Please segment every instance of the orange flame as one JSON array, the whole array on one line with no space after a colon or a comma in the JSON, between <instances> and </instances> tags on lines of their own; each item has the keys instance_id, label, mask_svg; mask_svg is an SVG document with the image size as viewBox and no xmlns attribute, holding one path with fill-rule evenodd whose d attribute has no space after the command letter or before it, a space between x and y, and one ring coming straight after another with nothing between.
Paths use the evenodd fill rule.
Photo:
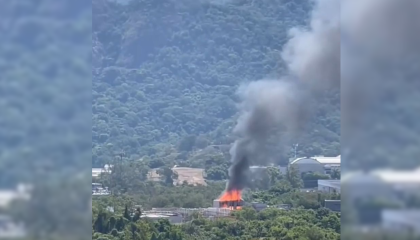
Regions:
<instances>
[{"instance_id":1,"label":"orange flame","mask_svg":"<svg viewBox=\"0 0 420 240\"><path fill-rule=\"evenodd\" d=\"M236 209L241 209L241 206L235 206L237 207L229 206L229 203L235 202L239 203L242 199L241 198L241 191L239 190L230 190L232 191L227 191L223 193L223 194L219 199L220 204L221 202L221 207L225 208Z\"/></svg>"},{"instance_id":2,"label":"orange flame","mask_svg":"<svg viewBox=\"0 0 420 240\"><path fill-rule=\"evenodd\" d=\"M240 201L241 199L241 191L237 190L232 190L230 191L226 191L219 199L220 202L227 202Z\"/></svg>"}]
</instances>

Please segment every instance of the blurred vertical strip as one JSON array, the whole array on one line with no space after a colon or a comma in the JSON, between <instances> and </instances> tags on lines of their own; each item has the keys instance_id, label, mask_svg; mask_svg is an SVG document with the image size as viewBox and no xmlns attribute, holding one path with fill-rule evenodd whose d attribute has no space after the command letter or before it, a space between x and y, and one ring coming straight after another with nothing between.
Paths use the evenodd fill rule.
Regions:
<instances>
[{"instance_id":1,"label":"blurred vertical strip","mask_svg":"<svg viewBox=\"0 0 420 240\"><path fill-rule=\"evenodd\" d=\"M420 0L342 0L341 13L342 49L341 53L342 105L342 219L343 239L419 239L420 232L420 108Z\"/></svg>"},{"instance_id":2,"label":"blurred vertical strip","mask_svg":"<svg viewBox=\"0 0 420 240\"><path fill-rule=\"evenodd\" d=\"M17 1L7 0L1 2L0 15L0 191L16 192L0 210L30 239L91 239L91 194L89 189L91 181L90 171L91 167L91 117L92 33L92 1L70 0L55 1L51 0ZM0 237L9 235L4 230L0 230Z\"/></svg>"}]
</instances>

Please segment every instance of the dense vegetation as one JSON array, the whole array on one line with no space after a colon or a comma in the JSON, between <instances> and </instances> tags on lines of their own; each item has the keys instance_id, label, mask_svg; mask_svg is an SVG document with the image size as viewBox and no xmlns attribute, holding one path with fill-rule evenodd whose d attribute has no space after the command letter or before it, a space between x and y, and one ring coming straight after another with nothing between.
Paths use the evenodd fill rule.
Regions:
<instances>
[{"instance_id":1,"label":"dense vegetation","mask_svg":"<svg viewBox=\"0 0 420 240\"><path fill-rule=\"evenodd\" d=\"M93 60L94 66L93 93L92 164L99 167L109 160L109 152L123 150L129 158L136 160L146 156L180 162L190 159L194 152L211 145L228 145L232 143L231 128L235 122L237 113L235 92L241 83L267 78L276 78L285 73L280 56L282 45L288 40L287 33L291 27L305 25L311 8L309 1L231 1L224 3L209 1L132 1L127 5L98 0L93 2ZM287 162L292 155L291 144L299 141L298 155L339 155L340 122L339 117L340 111L339 92L329 92L322 96L316 108L315 115L299 139L282 140L272 145L276 161Z\"/></svg>"},{"instance_id":2,"label":"dense vegetation","mask_svg":"<svg viewBox=\"0 0 420 240\"><path fill-rule=\"evenodd\" d=\"M247 207L229 217L211 221L199 214L194 214L181 225L174 225L164 220L153 222L140 217L142 212L152 208L203 208L212 206L211 200L217 198L225 187L225 182L211 182L206 186L190 186L186 184L175 187L167 178L175 177L169 168L161 173L161 182L155 182L145 181L148 166L143 164L134 165L127 161L122 161L121 166L116 166L111 174L102 176L98 181L108 185L115 196L93 196L92 224L93 232L92 239L220 239L254 239L260 237L275 237L283 239L349 239L418 239L409 233L405 234L388 233L378 229L366 233L345 229L340 235L341 222L347 226L359 220L355 220L359 215L364 219L369 219L374 222L379 220L371 219L379 213L381 207L398 207L389 202L379 201L374 202L368 201L356 207L343 206L342 214L332 212L327 209L323 208L325 199L339 199L341 195L313 192L305 192L299 191L304 182L293 167L285 174L281 174L278 168L269 168L253 175L250 186L242 196L246 202L255 202L266 203L272 206L287 204L291 206L291 210L281 210L274 208L269 208L258 213L253 208ZM417 201L417 205L411 205L418 208L418 199L410 202ZM109 212L109 207L114 208L113 212ZM332 175L340 175L335 171ZM310 180L316 175L312 174Z\"/></svg>"},{"instance_id":3,"label":"dense vegetation","mask_svg":"<svg viewBox=\"0 0 420 240\"><path fill-rule=\"evenodd\" d=\"M59 1L43 0L41 1L4 1L0 9L0 31L2 36L0 40L0 109L0 191L4 188L15 188L17 183L30 183L34 187L31 202L17 203L9 209L0 209L2 214L6 211L12 211L14 217L26 224L29 234L35 239L47 239L50 234L60 235L59 239L88 239L90 235L90 191L91 101L91 3L86 1Z\"/></svg>"},{"instance_id":4,"label":"dense vegetation","mask_svg":"<svg viewBox=\"0 0 420 240\"><path fill-rule=\"evenodd\" d=\"M217 198L225 187L224 183L211 183L207 186L192 186L184 185L177 187L161 182L148 182L140 181L135 184L131 184L129 191L115 196L98 196L93 199L92 239L181 239L190 240L227 239L249 239L263 237L275 237L283 239L340 239L340 215L322 207L324 199L338 199L340 195L332 194L308 193L298 191L303 184L296 170L293 169L283 176L276 168L270 168L262 175L267 177L254 179L252 187L244 194L244 200L251 202L255 201L275 206L281 204L287 204L292 206L292 210L282 210L275 208L270 208L258 213L253 208L247 207L240 211L234 212L232 216L214 221L205 218L197 213L192 215L184 225L172 225L168 222L163 220L156 223L140 217L142 211L155 207L159 208L172 207L195 208L210 207L213 199ZM106 183L110 177L115 184L110 190L115 193L129 183L132 178L128 175L123 176L117 170L109 176L102 178ZM107 211L107 207L114 207L114 212ZM139 168L136 172L142 172Z\"/></svg>"},{"instance_id":5,"label":"dense vegetation","mask_svg":"<svg viewBox=\"0 0 420 240\"><path fill-rule=\"evenodd\" d=\"M274 237L284 239L339 239L339 217L325 209L320 209L316 211L296 210L288 211L273 209L269 209L262 212L258 213L253 209L244 209L236 214L233 218L214 221L207 220L199 216L194 217L190 223L179 226L170 224L166 221L162 221L155 223L142 219L136 221L119 216L112 216L112 214L101 212L94 223L94 228L98 231L94 234L93 239L118 239L118 236L126 236L122 239L149 239L198 240L239 239L254 239L260 237ZM117 227L109 222L124 222ZM112 233L107 235L102 233Z\"/></svg>"},{"instance_id":6,"label":"dense vegetation","mask_svg":"<svg viewBox=\"0 0 420 240\"><path fill-rule=\"evenodd\" d=\"M91 30L90 21L91 14L88 4L75 3L66 1L60 4L51 5L52 1L32 2L8 2L2 5L0 17L2 22L7 22L8 26L2 27L2 37L0 47L1 58L0 63L1 72L0 93L2 97L1 107L2 111L0 129L0 187L12 186L18 181L32 181L38 176L42 176L46 173L72 174L90 166L88 162L89 156L90 135L89 130L90 122L90 58L88 54L90 40L88 36Z\"/></svg>"},{"instance_id":7,"label":"dense vegetation","mask_svg":"<svg viewBox=\"0 0 420 240\"><path fill-rule=\"evenodd\" d=\"M1 96L0 141L0 187L14 187L17 182L30 182L35 186L31 202L16 203L10 212L14 217L25 222L31 236L27 239L88 239L91 229L89 203L90 165L100 166L112 160L115 152L124 151L129 159L143 161L125 161L127 171L118 182L103 179L115 192L117 188L122 196L93 200L92 237L96 239L112 239L116 233L107 224L122 216L126 205L141 204L146 207L173 206L186 207L207 206L223 190L224 184L217 181L227 178L228 150L232 142L231 129L237 117L235 91L240 83L265 78L276 78L285 72L280 57L281 46L287 41L287 30L293 26L305 25L311 7L308 0L239 0L223 1L201 0L136 0L124 5L105 0L95 0L91 2L78 0L62 1L41 0L37 1L8 1L3 3L0 12L2 38L0 40L0 92ZM339 215L322 208L322 200L328 197L310 193L301 193L296 190L302 183L293 177L278 175L275 170L254 181L245 195L246 199L276 204L287 203L300 208L287 212L275 210L259 213L247 209L226 220L210 222L198 216L191 222L182 226L171 225L166 222L152 223L127 217L117 229L117 235L125 238L148 237L152 239L166 238L181 239L227 239L227 233L243 239L252 236L282 236L286 239L337 239L339 235ZM338 155L340 144L340 93L327 91L318 101L313 117L299 139L288 139L272 145L278 161L287 160L293 153L289 149L292 143L299 142L298 155ZM171 184L172 174L168 167L174 164L205 168L209 180L217 180L206 187L181 186L176 188ZM164 183L147 183L144 175L149 169L163 167ZM403 237L373 233L368 239L400 239ZM115 214L106 213L104 207L120 203ZM352 233L343 237L358 239L365 237ZM354 161L360 166L365 163L365 159L357 157ZM392 164L396 167L401 161L393 157ZM103 220L102 224L94 224L98 218Z\"/></svg>"}]
</instances>

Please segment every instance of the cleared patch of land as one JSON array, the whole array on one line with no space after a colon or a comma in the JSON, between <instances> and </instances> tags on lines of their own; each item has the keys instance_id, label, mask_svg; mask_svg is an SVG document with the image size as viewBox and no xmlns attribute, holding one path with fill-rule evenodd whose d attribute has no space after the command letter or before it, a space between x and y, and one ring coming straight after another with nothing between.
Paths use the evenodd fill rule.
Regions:
<instances>
[{"instance_id":1,"label":"cleared patch of land","mask_svg":"<svg viewBox=\"0 0 420 240\"><path fill-rule=\"evenodd\" d=\"M152 169L148 172L147 179L150 181L161 181L161 176L157 173L158 169Z\"/></svg>"},{"instance_id":2,"label":"cleared patch of land","mask_svg":"<svg viewBox=\"0 0 420 240\"><path fill-rule=\"evenodd\" d=\"M180 185L186 182L190 185L201 185L206 186L207 184L204 178L205 173L204 169L198 168L176 167L175 167L171 170L178 174L178 179L174 180L174 185ZM149 171L148 176L148 180L153 181L161 181L161 176L157 173L158 169L153 169Z\"/></svg>"}]
</instances>

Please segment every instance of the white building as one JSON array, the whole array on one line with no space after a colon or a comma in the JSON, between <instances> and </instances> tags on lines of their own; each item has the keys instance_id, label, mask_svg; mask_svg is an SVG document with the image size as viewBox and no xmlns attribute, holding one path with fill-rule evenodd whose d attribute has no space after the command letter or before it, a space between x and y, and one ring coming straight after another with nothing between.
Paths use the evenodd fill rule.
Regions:
<instances>
[{"instance_id":1,"label":"white building","mask_svg":"<svg viewBox=\"0 0 420 240\"><path fill-rule=\"evenodd\" d=\"M103 173L111 173L111 170L113 166L111 165L106 164L103 168L92 168L92 177L98 177Z\"/></svg>"},{"instance_id":2,"label":"white building","mask_svg":"<svg viewBox=\"0 0 420 240\"><path fill-rule=\"evenodd\" d=\"M328 157L320 156L300 158L294 160L288 165L293 166L294 166L298 169L301 174L305 172L310 172L323 174L327 171L332 169L337 168L339 169L341 165L341 155L340 155L336 157Z\"/></svg>"},{"instance_id":3,"label":"white building","mask_svg":"<svg viewBox=\"0 0 420 240\"><path fill-rule=\"evenodd\" d=\"M16 200L27 200L31 197L30 196L31 187L27 185L23 184L19 184L16 189L8 189L0 190L0 208L5 208L9 207L12 202Z\"/></svg>"},{"instance_id":4,"label":"white building","mask_svg":"<svg viewBox=\"0 0 420 240\"><path fill-rule=\"evenodd\" d=\"M376 170L369 172L354 172L343 174L341 178L341 184L344 189L345 199L352 199L370 197L376 197L391 200L399 199L398 195L416 193L420 192L420 168L411 171L385 170Z\"/></svg>"},{"instance_id":5,"label":"white building","mask_svg":"<svg viewBox=\"0 0 420 240\"><path fill-rule=\"evenodd\" d=\"M318 191L329 193L341 193L341 181L339 180L318 180Z\"/></svg>"},{"instance_id":6,"label":"white building","mask_svg":"<svg viewBox=\"0 0 420 240\"><path fill-rule=\"evenodd\" d=\"M403 210L392 209L382 210L381 216L382 220L382 225L384 229L392 231L402 231L407 232L405 231L411 232L417 235L420 235L420 209L401 209Z\"/></svg>"},{"instance_id":7,"label":"white building","mask_svg":"<svg viewBox=\"0 0 420 240\"><path fill-rule=\"evenodd\" d=\"M0 239L21 239L25 237L26 236L26 232L23 224L19 224L13 221L13 220L10 216L4 215L0 215Z\"/></svg>"},{"instance_id":8,"label":"white building","mask_svg":"<svg viewBox=\"0 0 420 240\"><path fill-rule=\"evenodd\" d=\"M183 217L181 214L169 212L147 212L142 215L141 218L145 218L153 221L157 221L162 219L166 219L173 224L182 223L183 221Z\"/></svg>"},{"instance_id":9,"label":"white building","mask_svg":"<svg viewBox=\"0 0 420 240\"><path fill-rule=\"evenodd\" d=\"M102 184L98 183L92 183L92 195L97 196L110 195L111 193L107 187L103 187Z\"/></svg>"},{"instance_id":10,"label":"white building","mask_svg":"<svg viewBox=\"0 0 420 240\"><path fill-rule=\"evenodd\" d=\"M407 191L419 191L420 193L420 168L417 168L417 169L409 171L384 170L380 170L372 171L371 173L372 175L377 177L386 183L392 185L394 189L398 190Z\"/></svg>"}]
</instances>

